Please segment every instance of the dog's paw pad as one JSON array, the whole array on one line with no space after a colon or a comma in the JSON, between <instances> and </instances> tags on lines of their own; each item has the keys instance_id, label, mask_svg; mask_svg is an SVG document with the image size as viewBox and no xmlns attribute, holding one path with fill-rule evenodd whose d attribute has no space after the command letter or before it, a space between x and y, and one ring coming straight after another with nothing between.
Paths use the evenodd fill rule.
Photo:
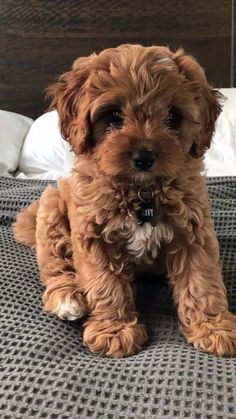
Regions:
<instances>
[{"instance_id":1,"label":"dog's paw pad","mask_svg":"<svg viewBox=\"0 0 236 419\"><path fill-rule=\"evenodd\" d=\"M73 321L78 319L82 317L85 313L85 307L79 304L79 302L75 299L70 299L69 301L61 300L56 309L54 312L58 317L64 320L68 320Z\"/></svg>"}]
</instances>

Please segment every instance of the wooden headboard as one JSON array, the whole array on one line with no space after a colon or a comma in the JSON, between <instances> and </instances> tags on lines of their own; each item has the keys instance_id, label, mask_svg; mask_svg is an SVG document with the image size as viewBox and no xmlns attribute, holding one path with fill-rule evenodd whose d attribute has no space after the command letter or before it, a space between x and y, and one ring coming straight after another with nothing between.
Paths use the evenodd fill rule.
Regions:
<instances>
[{"instance_id":1,"label":"wooden headboard","mask_svg":"<svg viewBox=\"0 0 236 419\"><path fill-rule=\"evenodd\" d=\"M107 47L116 46L122 43L140 43L145 45L158 44L168 45L172 49L182 46L189 53L195 56L205 68L209 80L217 87L230 87L233 78L232 47L232 27L233 17L232 0L119 0L98 0L94 1L84 0L56 0L52 1L44 0L0 0L0 109L17 112L34 118L41 114L47 107L44 98L44 89L61 73L70 67L73 60L79 56L97 52Z\"/></svg>"}]
</instances>

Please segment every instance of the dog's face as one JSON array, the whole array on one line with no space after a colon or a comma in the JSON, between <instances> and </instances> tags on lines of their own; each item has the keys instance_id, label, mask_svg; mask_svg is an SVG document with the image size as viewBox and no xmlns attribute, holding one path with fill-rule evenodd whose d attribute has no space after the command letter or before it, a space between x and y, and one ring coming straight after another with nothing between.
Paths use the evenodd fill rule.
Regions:
<instances>
[{"instance_id":1,"label":"dog's face","mask_svg":"<svg viewBox=\"0 0 236 419\"><path fill-rule=\"evenodd\" d=\"M164 47L143 47L139 45L122 45L117 48L105 50L98 55L92 55L86 58L80 58L74 62L72 70L62 75L58 82L49 89L49 94L53 97L52 106L58 109L62 134L71 144L76 155L88 154L101 172L108 176L137 182L162 177L176 176L191 159L201 157L210 144L214 129L215 122L220 112L219 95L208 84L203 70L193 58L185 55L181 49L174 53Z\"/></svg>"}]
</instances>

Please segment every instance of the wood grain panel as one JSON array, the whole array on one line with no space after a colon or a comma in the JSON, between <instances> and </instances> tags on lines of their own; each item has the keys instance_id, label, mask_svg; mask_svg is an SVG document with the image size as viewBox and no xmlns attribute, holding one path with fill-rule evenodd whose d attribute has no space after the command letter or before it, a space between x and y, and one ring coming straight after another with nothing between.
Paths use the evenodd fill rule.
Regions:
<instances>
[{"instance_id":1,"label":"wood grain panel","mask_svg":"<svg viewBox=\"0 0 236 419\"><path fill-rule=\"evenodd\" d=\"M54 80L56 76L67 69L75 58L81 55L87 55L95 51L128 42L133 43L141 43L145 45L158 44L168 45L172 48L182 46L196 57L206 69L209 78L217 87L229 86L230 82L231 10L231 0L201 0L197 1L131 0L109 0L85 0L50 1L42 0L20 1L0 0L0 108L23 113L35 117L44 111L47 106L43 100L43 89Z\"/></svg>"}]
</instances>

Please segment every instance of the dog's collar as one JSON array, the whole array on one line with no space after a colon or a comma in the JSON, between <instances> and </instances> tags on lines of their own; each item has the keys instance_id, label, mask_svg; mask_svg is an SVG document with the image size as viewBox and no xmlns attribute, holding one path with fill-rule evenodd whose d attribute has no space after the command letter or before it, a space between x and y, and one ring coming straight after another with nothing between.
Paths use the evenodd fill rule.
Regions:
<instances>
[{"instance_id":1,"label":"dog's collar","mask_svg":"<svg viewBox=\"0 0 236 419\"><path fill-rule=\"evenodd\" d=\"M138 209L136 213L137 218L141 225L142 225L147 222L151 223L152 226L156 226L157 222L157 212L156 199L155 195L156 195L152 186L147 187L139 186L137 189L138 205Z\"/></svg>"}]
</instances>

